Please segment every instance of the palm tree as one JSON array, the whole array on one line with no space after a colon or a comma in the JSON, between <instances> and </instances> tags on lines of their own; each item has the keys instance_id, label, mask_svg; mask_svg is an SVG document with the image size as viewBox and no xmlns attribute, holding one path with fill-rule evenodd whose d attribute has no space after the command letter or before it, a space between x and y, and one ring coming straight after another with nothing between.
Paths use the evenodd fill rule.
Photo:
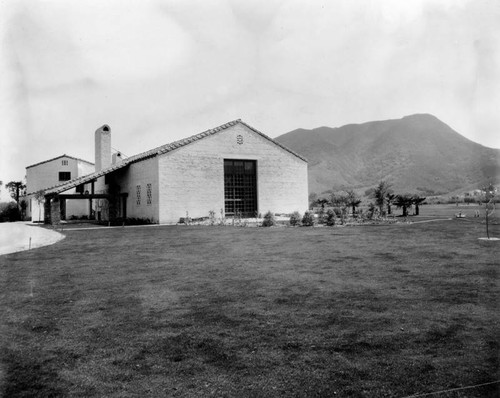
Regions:
<instances>
[{"instance_id":1,"label":"palm tree","mask_svg":"<svg viewBox=\"0 0 500 398\"><path fill-rule=\"evenodd\" d=\"M330 201L332 205L332 206L339 207L346 207L347 205L347 196L341 193L339 194L332 193L330 196Z\"/></svg>"},{"instance_id":2,"label":"palm tree","mask_svg":"<svg viewBox=\"0 0 500 398\"><path fill-rule=\"evenodd\" d=\"M391 193L387 193L385 197L385 199L387 206L387 214L390 215L391 215L391 205L393 204L396 197L397 196Z\"/></svg>"},{"instance_id":3,"label":"palm tree","mask_svg":"<svg viewBox=\"0 0 500 398\"><path fill-rule=\"evenodd\" d=\"M401 195L397 195L394 201L394 206L395 204L398 208L402 208L403 212L402 216L407 218L408 214L408 209L412 207L413 201L413 196L409 194L405 194Z\"/></svg>"},{"instance_id":4,"label":"palm tree","mask_svg":"<svg viewBox=\"0 0 500 398\"><path fill-rule=\"evenodd\" d=\"M347 195L343 194L338 194L332 193L330 199L332 206L337 207L340 209L341 217L341 221L342 225L345 222L347 210L348 202Z\"/></svg>"},{"instance_id":5,"label":"palm tree","mask_svg":"<svg viewBox=\"0 0 500 398\"><path fill-rule=\"evenodd\" d=\"M11 181L5 185L9 190L12 198L15 200L19 209L20 203L20 196L24 196L26 192L25 193L26 185L21 181Z\"/></svg>"},{"instance_id":6,"label":"palm tree","mask_svg":"<svg viewBox=\"0 0 500 398\"><path fill-rule=\"evenodd\" d=\"M392 194L391 184L390 184L385 181L380 181L378 185L374 190L372 196L375 200L375 203L378 207L381 215L383 214L383 208L386 203L388 204L388 212L390 215L390 204L387 202L388 196Z\"/></svg>"},{"instance_id":7,"label":"palm tree","mask_svg":"<svg viewBox=\"0 0 500 398\"><path fill-rule=\"evenodd\" d=\"M413 205L415 205L415 212L414 214L418 216L419 214L419 205L423 202L425 201L426 197L421 197L418 195L413 195Z\"/></svg>"},{"instance_id":8,"label":"palm tree","mask_svg":"<svg viewBox=\"0 0 500 398\"><path fill-rule=\"evenodd\" d=\"M354 216L356 212L356 208L361 202L362 201L358 195L352 190L349 190L345 193L347 193L346 198L346 203L347 205L352 207L352 212L353 216Z\"/></svg>"}]
</instances>

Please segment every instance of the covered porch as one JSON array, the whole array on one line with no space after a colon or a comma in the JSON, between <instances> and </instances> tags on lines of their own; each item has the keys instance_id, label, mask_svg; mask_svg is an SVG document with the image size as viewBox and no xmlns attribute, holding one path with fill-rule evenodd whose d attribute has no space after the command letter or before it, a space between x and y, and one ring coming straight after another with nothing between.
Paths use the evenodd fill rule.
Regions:
<instances>
[{"instance_id":1,"label":"covered porch","mask_svg":"<svg viewBox=\"0 0 500 398\"><path fill-rule=\"evenodd\" d=\"M84 219L92 220L96 222L108 221L112 221L118 218L127 218L127 193L95 193L94 184L92 180L90 192L82 189L77 189L77 193L49 193L45 195L44 208L44 224L58 224L62 221L68 221L67 212L67 201L87 201L87 215Z\"/></svg>"}]
</instances>

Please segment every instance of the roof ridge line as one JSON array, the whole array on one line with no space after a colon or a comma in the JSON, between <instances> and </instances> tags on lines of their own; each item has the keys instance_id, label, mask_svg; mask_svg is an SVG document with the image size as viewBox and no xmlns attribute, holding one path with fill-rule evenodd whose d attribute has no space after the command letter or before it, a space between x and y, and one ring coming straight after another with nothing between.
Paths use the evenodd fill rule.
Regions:
<instances>
[{"instance_id":1,"label":"roof ridge line","mask_svg":"<svg viewBox=\"0 0 500 398\"><path fill-rule=\"evenodd\" d=\"M59 159L63 157L67 157L75 160L84 162L91 165L95 165L95 164L86 160L69 155L65 154L63 154L50 159L39 162L25 167L26 169L30 168L49 162Z\"/></svg>"},{"instance_id":2,"label":"roof ridge line","mask_svg":"<svg viewBox=\"0 0 500 398\"><path fill-rule=\"evenodd\" d=\"M108 173L122 168L134 163L142 161L152 157L158 156L183 147L206 137L211 136L230 127L234 126L239 123L245 126L254 132L302 160L307 162L307 159L298 154L251 126L239 119L236 119L221 125L190 136L186 138L162 145L149 150L124 159L120 162L110 166L97 172L91 173L52 187L45 189L45 192L50 191L48 194L58 194L81 184L87 183Z\"/></svg>"}]
</instances>

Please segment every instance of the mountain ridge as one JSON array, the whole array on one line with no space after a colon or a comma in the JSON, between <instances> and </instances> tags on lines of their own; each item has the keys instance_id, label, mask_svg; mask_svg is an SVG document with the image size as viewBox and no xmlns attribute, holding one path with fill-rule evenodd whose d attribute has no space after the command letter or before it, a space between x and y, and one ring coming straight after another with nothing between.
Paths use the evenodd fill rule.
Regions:
<instances>
[{"instance_id":1,"label":"mountain ridge","mask_svg":"<svg viewBox=\"0 0 500 398\"><path fill-rule=\"evenodd\" d=\"M425 194L452 192L476 184L480 186L489 182L498 183L500 179L500 149L489 148L468 139L431 114L413 114L402 118L345 125L333 128L325 126L312 129L297 128L274 139L309 160L309 191L319 193L328 190L354 189L361 190L376 186L380 180L385 180L392 184L395 190Z\"/></svg>"}]
</instances>

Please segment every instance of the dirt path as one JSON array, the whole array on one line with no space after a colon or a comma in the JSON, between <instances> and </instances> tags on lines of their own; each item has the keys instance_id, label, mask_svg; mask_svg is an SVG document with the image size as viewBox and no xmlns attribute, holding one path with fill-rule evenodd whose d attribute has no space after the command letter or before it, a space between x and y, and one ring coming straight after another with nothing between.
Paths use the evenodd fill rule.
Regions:
<instances>
[{"instance_id":1,"label":"dirt path","mask_svg":"<svg viewBox=\"0 0 500 398\"><path fill-rule=\"evenodd\" d=\"M66 237L60 233L46 229L28 222L16 222L14 223L0 223L0 255L16 252L24 250L32 249L52 244Z\"/></svg>"},{"instance_id":2,"label":"dirt path","mask_svg":"<svg viewBox=\"0 0 500 398\"><path fill-rule=\"evenodd\" d=\"M431 222L448 221L452 220L452 218L442 218L438 219L434 219L418 221L411 222L411 224L427 223Z\"/></svg>"}]
</instances>

